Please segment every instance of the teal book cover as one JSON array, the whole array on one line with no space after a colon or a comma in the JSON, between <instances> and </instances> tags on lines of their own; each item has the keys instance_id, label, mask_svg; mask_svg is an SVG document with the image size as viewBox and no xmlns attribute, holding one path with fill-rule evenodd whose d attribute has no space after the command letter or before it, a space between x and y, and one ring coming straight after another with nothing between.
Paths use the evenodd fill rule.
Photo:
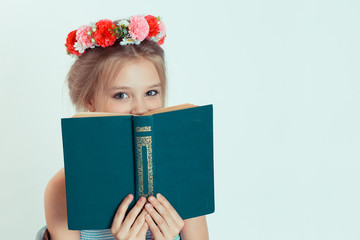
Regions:
<instances>
[{"instance_id":1,"label":"teal book cover","mask_svg":"<svg viewBox=\"0 0 360 240\"><path fill-rule=\"evenodd\" d=\"M135 204L139 197L153 195L160 193L165 196L182 218L187 219L213 213L215 209L214 174L213 104L198 106L190 104L184 104L166 108L163 112L155 111L149 115L108 115L96 116L86 115L61 119L61 126L63 145L68 225L69 230L75 230L106 229L110 228L117 209L123 199L130 193L135 196L126 213L127 214Z\"/></svg>"}]
</instances>

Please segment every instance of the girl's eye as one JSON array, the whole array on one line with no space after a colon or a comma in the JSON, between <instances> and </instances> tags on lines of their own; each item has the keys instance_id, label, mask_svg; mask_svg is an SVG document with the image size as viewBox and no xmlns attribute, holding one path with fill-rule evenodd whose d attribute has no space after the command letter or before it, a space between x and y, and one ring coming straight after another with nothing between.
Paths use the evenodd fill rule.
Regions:
<instances>
[{"instance_id":1,"label":"girl's eye","mask_svg":"<svg viewBox=\"0 0 360 240\"><path fill-rule=\"evenodd\" d=\"M127 97L124 97L125 95L128 96L126 93L120 92L121 93L117 93L114 97L114 98L123 99Z\"/></svg>"},{"instance_id":2,"label":"girl's eye","mask_svg":"<svg viewBox=\"0 0 360 240\"><path fill-rule=\"evenodd\" d=\"M156 90L151 90L147 92L147 95L150 96L154 96L158 94L158 91ZM149 95L149 93L150 93L150 94Z\"/></svg>"}]
</instances>

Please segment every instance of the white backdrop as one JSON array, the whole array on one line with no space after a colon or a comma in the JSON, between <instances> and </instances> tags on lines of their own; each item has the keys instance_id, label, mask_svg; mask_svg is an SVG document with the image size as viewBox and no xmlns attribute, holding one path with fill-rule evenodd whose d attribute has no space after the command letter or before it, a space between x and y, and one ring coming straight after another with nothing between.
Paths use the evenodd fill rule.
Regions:
<instances>
[{"instance_id":1,"label":"white backdrop","mask_svg":"<svg viewBox=\"0 0 360 240\"><path fill-rule=\"evenodd\" d=\"M169 77L169 106L188 102L200 105L212 103L214 107L215 167L215 213L207 216L210 239L282 240L313 239L360 239L360 198L359 181L360 155L359 72L360 40L359 25L360 0L315 0L291 1L287 0L221 1L113 1L65 0L60 2L19 0L1 3L0 60L1 153L0 184L1 192L0 239L33 239L38 229L45 225L43 193L48 181L63 166L60 118L70 116L74 113L64 81L73 59L65 54L64 44L68 33L82 25L106 18L113 20L138 14L161 15L167 28L167 37L163 46L166 54Z\"/></svg>"}]
</instances>

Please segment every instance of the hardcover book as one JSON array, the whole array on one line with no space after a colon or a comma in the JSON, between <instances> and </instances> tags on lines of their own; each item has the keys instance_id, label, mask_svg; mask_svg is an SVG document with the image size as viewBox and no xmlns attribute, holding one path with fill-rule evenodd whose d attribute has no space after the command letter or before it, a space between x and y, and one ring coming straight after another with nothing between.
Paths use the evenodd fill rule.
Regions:
<instances>
[{"instance_id":1,"label":"hardcover book","mask_svg":"<svg viewBox=\"0 0 360 240\"><path fill-rule=\"evenodd\" d=\"M175 106L157 109L142 115L121 114L117 113L85 112L77 114L70 118L61 118L61 125L63 145L66 193L68 225L69 230L109 229L121 201L130 193L134 195L134 199L127 209L126 216L139 198L160 193L167 199L182 218L187 219L213 213L215 209L214 196L213 120L213 105L198 106L191 104L182 104Z\"/></svg>"}]
</instances>

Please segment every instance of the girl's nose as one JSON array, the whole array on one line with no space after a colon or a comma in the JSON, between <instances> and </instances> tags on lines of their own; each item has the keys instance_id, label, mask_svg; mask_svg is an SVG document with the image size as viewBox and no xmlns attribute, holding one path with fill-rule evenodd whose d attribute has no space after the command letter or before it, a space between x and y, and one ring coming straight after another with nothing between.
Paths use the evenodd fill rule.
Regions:
<instances>
[{"instance_id":1,"label":"girl's nose","mask_svg":"<svg viewBox=\"0 0 360 240\"><path fill-rule=\"evenodd\" d=\"M145 101L139 100L135 100L131 111L130 114L142 115L143 114L147 112L148 111Z\"/></svg>"}]
</instances>

